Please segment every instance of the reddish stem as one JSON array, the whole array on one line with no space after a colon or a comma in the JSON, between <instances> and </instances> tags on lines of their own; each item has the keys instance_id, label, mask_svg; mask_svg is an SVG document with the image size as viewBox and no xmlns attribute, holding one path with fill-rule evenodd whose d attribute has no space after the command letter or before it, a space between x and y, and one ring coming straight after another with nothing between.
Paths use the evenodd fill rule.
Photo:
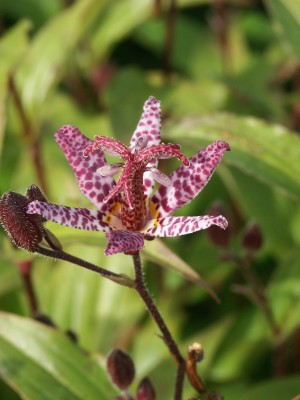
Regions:
<instances>
[{"instance_id":1,"label":"reddish stem","mask_svg":"<svg viewBox=\"0 0 300 400\"><path fill-rule=\"evenodd\" d=\"M43 192L48 196L48 191L45 176L44 170L42 162L40 143L36 136L34 132L31 124L27 116L24 108L13 77L11 76L8 83L10 92L16 107L20 120L24 137L27 143L29 143L29 152L35 171L39 184Z\"/></svg>"},{"instance_id":2,"label":"reddish stem","mask_svg":"<svg viewBox=\"0 0 300 400\"><path fill-rule=\"evenodd\" d=\"M135 282L135 288L141 298L146 306L150 314L156 323L162 333L162 337L171 354L174 358L177 364L177 369L175 390L174 397L175 400L182 400L183 385L185 373L185 361L178 348L168 328L149 293L146 287L143 275L141 262L139 254L133 255L133 259L136 277Z\"/></svg>"}]
</instances>

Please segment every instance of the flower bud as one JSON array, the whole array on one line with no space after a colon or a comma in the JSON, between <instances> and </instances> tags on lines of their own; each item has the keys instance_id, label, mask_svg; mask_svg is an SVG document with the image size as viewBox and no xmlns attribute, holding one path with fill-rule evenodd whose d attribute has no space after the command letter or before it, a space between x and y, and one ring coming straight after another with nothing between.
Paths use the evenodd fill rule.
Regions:
<instances>
[{"instance_id":1,"label":"flower bud","mask_svg":"<svg viewBox=\"0 0 300 400\"><path fill-rule=\"evenodd\" d=\"M140 383L137 390L136 396L136 400L155 400L156 398L156 394L153 386L149 378L145 377Z\"/></svg>"},{"instance_id":2,"label":"flower bud","mask_svg":"<svg viewBox=\"0 0 300 400\"><path fill-rule=\"evenodd\" d=\"M134 364L130 356L119 349L114 349L109 355L107 359L107 368L110 376L114 384L120 389L126 389L132 382L134 378L135 374L135 369Z\"/></svg>"},{"instance_id":3,"label":"flower bud","mask_svg":"<svg viewBox=\"0 0 300 400\"><path fill-rule=\"evenodd\" d=\"M31 202L35 200L41 201L43 202L47 202L47 199L39 188L39 187L33 184L32 185L28 187L26 192L26 196L29 200Z\"/></svg>"},{"instance_id":4,"label":"flower bud","mask_svg":"<svg viewBox=\"0 0 300 400\"><path fill-rule=\"evenodd\" d=\"M37 215L30 215L26 213L27 207L30 202L26 197L14 192L7 192L0 198L0 217L3 227L10 238L16 246L24 249L30 252L35 252L43 238L41 223L41 217Z\"/></svg>"},{"instance_id":5,"label":"flower bud","mask_svg":"<svg viewBox=\"0 0 300 400\"><path fill-rule=\"evenodd\" d=\"M243 237L242 240L242 245L244 249L251 252L255 252L259 250L262 246L263 242L263 239L261 231L259 227L256 223L249 223L247 227Z\"/></svg>"}]
</instances>

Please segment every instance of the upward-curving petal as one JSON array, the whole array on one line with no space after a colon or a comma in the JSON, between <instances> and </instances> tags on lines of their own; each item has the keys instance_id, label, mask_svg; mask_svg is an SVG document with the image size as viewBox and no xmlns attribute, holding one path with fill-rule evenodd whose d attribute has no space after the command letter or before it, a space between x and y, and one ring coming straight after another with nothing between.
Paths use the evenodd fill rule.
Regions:
<instances>
[{"instance_id":1,"label":"upward-curving petal","mask_svg":"<svg viewBox=\"0 0 300 400\"><path fill-rule=\"evenodd\" d=\"M113 176L102 176L96 171L103 166L106 165L106 161L102 151L100 149L85 158L83 156L83 150L94 142L85 136L75 127L70 125L66 125L59 129L55 136L56 141L63 151L68 161L74 172L81 191L99 210L104 211L107 209L107 204L103 203L103 199L107 196L114 186L115 182Z\"/></svg>"},{"instance_id":2,"label":"upward-curving petal","mask_svg":"<svg viewBox=\"0 0 300 400\"><path fill-rule=\"evenodd\" d=\"M38 214L42 216L46 219L65 226L86 230L99 231L103 232L107 232L113 228L104 222L105 214L100 211L82 208L76 208L51 204L52 203L37 201L37 200L30 203L27 208L27 214Z\"/></svg>"},{"instance_id":3,"label":"upward-curving petal","mask_svg":"<svg viewBox=\"0 0 300 400\"><path fill-rule=\"evenodd\" d=\"M172 183L169 187L161 186L157 191L152 198L152 200L156 206L159 217L166 217L173 213L178 208L188 203L195 198L198 194L206 185L210 179L215 169L219 163L225 151L230 149L229 145L225 142L221 141L215 141L197 153L189 159L190 164L189 167L181 166L170 175Z\"/></svg>"},{"instance_id":4,"label":"upward-curving petal","mask_svg":"<svg viewBox=\"0 0 300 400\"><path fill-rule=\"evenodd\" d=\"M140 120L134 133L131 139L129 148L133 152L139 140L143 134L147 137L147 143L146 147L149 147L160 144L161 139L160 135L161 123L161 112L160 103L157 99L152 96L151 95L144 104L143 111ZM144 183L144 193L149 197L151 193L153 188L154 182L151 172L145 172L143 181ZM157 160L152 160L148 165L150 169L150 167L157 167Z\"/></svg>"},{"instance_id":5,"label":"upward-curving petal","mask_svg":"<svg viewBox=\"0 0 300 400\"><path fill-rule=\"evenodd\" d=\"M212 225L216 225L223 229L227 227L228 223L225 217L220 215L218 216L205 216L185 217L187 216L179 217L171 217L161 218L157 220L153 220L153 225L150 220L148 227L145 233L150 236L165 237L172 237L179 236L191 233L208 228Z\"/></svg>"}]
</instances>

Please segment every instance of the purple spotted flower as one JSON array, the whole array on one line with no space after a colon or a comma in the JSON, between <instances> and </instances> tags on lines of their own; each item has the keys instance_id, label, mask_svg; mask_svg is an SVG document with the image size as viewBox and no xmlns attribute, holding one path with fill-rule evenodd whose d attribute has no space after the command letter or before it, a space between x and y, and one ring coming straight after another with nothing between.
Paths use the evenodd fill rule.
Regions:
<instances>
[{"instance_id":1,"label":"purple spotted flower","mask_svg":"<svg viewBox=\"0 0 300 400\"><path fill-rule=\"evenodd\" d=\"M33 214L38 214L47 219L63 225L86 230L102 231L106 233L107 243L105 254L110 255L121 252L128 254L134 254L144 246L144 240L156 237L172 237L190 233L216 225L224 229L228 226L224 216L209 216L177 217L171 215L175 210L193 200L207 183L226 150L229 150L229 145L222 141L214 142L188 159L180 152L180 146L176 144L162 144L160 138L160 102L151 96L145 103L142 115L128 148L117 140L101 136L95 136L95 141L88 139L77 128L68 125L61 128L55 135L56 141L63 151L76 176L81 191L93 204L97 209L76 208L52 204L37 200L30 203L26 212ZM157 169L158 160L177 157L183 164L168 177ZM122 158L123 161L108 165L103 153ZM153 196L154 180L161 184ZM112 177L121 171L117 182Z\"/></svg>"}]
</instances>

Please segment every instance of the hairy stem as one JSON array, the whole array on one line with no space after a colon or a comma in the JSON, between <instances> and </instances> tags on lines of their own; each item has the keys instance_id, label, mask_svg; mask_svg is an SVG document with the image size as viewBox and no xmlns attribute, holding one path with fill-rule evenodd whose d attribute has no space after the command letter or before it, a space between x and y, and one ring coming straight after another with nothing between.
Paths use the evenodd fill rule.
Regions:
<instances>
[{"instance_id":1,"label":"hairy stem","mask_svg":"<svg viewBox=\"0 0 300 400\"><path fill-rule=\"evenodd\" d=\"M181 400L182 396L184 378L185 374L185 360L181 354L168 328L156 306L145 284L140 257L139 253L134 255L133 254L133 259L135 271L135 288L145 305L150 314L159 328L163 339L171 354L174 358L177 364L177 369L175 390L174 399L177 400Z\"/></svg>"},{"instance_id":2,"label":"hairy stem","mask_svg":"<svg viewBox=\"0 0 300 400\"><path fill-rule=\"evenodd\" d=\"M124 286L133 287L135 282L125 275L117 274L97 266L93 264L79 258L63 251L64 250L51 250L43 247L39 247L37 251L39 254L53 258L63 260L82 267L95 272L103 277L120 284Z\"/></svg>"}]
</instances>

